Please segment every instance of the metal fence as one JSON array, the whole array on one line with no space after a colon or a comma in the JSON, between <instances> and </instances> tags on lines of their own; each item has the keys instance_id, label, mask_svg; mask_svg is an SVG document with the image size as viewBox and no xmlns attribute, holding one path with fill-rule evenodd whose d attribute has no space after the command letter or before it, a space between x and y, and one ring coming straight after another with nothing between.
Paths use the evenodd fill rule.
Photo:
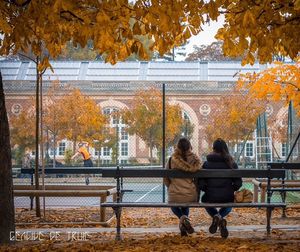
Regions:
<instances>
[{"instance_id":1,"label":"metal fence","mask_svg":"<svg viewBox=\"0 0 300 252\"><path fill-rule=\"evenodd\" d=\"M101 73L96 62L85 64L76 62L70 68L53 64L61 81L53 83L54 76L47 73L43 81L43 138L43 150L46 167L83 166L82 157L75 160L70 159L76 149L79 140L89 141L93 164L97 167L136 166L163 166L173 152L179 137L184 136L190 139L194 151L204 162L211 149L212 141L218 137L224 138L229 146L230 152L241 169L246 168L257 169L259 163L282 161L286 159L300 129L299 119L291 108L285 108L282 103L257 103L256 107L252 105L258 101L248 101L245 93L240 92L235 89L236 80L235 75L241 67L236 63L203 63L195 62L182 64L142 63L131 62L115 68L104 65ZM47 113L58 114L64 107L56 108L52 111L46 109L52 99L57 102L69 94L73 88L77 88L86 96L90 98L99 106L101 114L106 118L105 126L101 127L96 138L90 139L95 132L86 131L86 139L81 135L75 142L71 135L77 129L60 125L58 120L47 120ZM10 122L13 129L16 118L21 116L23 112L29 113L34 106L32 99L34 95L34 79L28 77L23 68L24 79L8 79L14 74L4 73L4 83ZM127 201L137 201L160 202L168 199L161 179L124 179L123 184L126 191L124 198ZM46 208L90 207L99 205L99 199L87 198L46 198L45 202ZM40 184L51 185L86 185L86 175L46 174L44 178L40 178ZM13 163L20 169L25 148L31 149L30 158L34 160L34 151L29 140L27 146L15 145L13 151ZM271 140L266 148L272 153L272 160L266 158L258 162L257 157L264 151L258 145L257 137L266 137ZM107 180L96 174L89 174L89 185L115 184L114 180ZM17 167L14 174L14 184L32 184L30 175L20 174ZM255 119L247 120L262 107L265 112L266 120L263 125L257 126ZM300 142L298 139L288 162L299 162ZM20 208L28 208L30 201L27 197L15 198L15 207ZM299 193L288 193L287 202L296 203L300 201ZM80 110L80 104L70 113L77 118L90 112ZM33 123L35 116L26 119L30 130L34 131ZM253 190L253 184L247 180L243 186ZM58 126L62 132L66 132L64 137L53 130ZM293 172L289 178L299 180L299 174ZM260 70L258 65L244 70L251 71ZM274 194L272 200L280 201L280 194ZM267 133L259 136L258 132L262 131L263 126ZM75 77L77 72L81 72L79 78L71 78L72 73ZM243 105L248 102L252 106L251 110ZM93 121L83 121L87 126L91 125ZM55 83L54 93L49 92ZM17 131L12 130L12 139ZM20 68L29 66L22 63ZM68 74L66 69L75 71ZM32 72L30 65L27 71ZM26 137L32 138L29 133Z\"/></svg>"}]
</instances>

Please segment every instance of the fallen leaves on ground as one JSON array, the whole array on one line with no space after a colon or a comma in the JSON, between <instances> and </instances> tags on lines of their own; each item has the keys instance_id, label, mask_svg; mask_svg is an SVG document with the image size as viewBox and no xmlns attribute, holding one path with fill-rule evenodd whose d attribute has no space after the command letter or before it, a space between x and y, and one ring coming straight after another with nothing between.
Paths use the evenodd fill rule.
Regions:
<instances>
[{"instance_id":1,"label":"fallen leaves on ground","mask_svg":"<svg viewBox=\"0 0 300 252\"><path fill-rule=\"evenodd\" d=\"M35 210L29 211L25 209L16 209L16 223L22 223L25 225L18 225L18 227L28 227L25 223L30 224L30 227L47 227L51 224L51 227L60 227L64 226L69 227L82 227L101 226L95 222L100 222L100 212L98 207L86 207L84 208L56 209L47 209L45 218L39 218L35 217ZM122 211L121 221L122 227L162 227L178 225L178 221L177 219L170 209L160 208L124 208ZM247 208L243 209L236 208L227 216L228 225L236 226L245 225L266 225L266 209ZM271 223L274 224L295 225L300 224L300 208L288 208L286 211L288 218L281 218L282 209L276 209L273 211ZM194 209L190 209L190 218L195 226L208 226L212 221L204 209ZM107 220L113 215L112 209L107 209ZM109 226L115 227L115 217Z\"/></svg>"},{"instance_id":2,"label":"fallen leaves on ground","mask_svg":"<svg viewBox=\"0 0 300 252\"><path fill-rule=\"evenodd\" d=\"M178 234L150 234L144 233L137 236L133 234L123 234L123 241L115 241L112 233L100 233L94 234L86 241L72 241L74 242L63 241L59 242L55 241L31 242L19 242L11 246L6 246L0 247L0 251L111 251L126 251L130 252L145 251L237 251L241 252L246 251L299 251L300 244L299 231L289 236L279 237L274 234L270 239L263 236L259 236L254 238L233 238L223 239L219 237L210 237L201 232L188 237L182 237Z\"/></svg>"}]
</instances>

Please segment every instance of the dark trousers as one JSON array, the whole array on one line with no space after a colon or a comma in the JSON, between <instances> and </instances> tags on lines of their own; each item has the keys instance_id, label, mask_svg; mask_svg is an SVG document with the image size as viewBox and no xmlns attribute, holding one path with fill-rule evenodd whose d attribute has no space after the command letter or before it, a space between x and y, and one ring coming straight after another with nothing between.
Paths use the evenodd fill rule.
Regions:
<instances>
[{"instance_id":1,"label":"dark trousers","mask_svg":"<svg viewBox=\"0 0 300 252\"><path fill-rule=\"evenodd\" d=\"M187 207L171 207L172 212L180 219L182 215L183 216L184 215L188 216L189 214L189 208Z\"/></svg>"},{"instance_id":2,"label":"dark trousers","mask_svg":"<svg viewBox=\"0 0 300 252\"><path fill-rule=\"evenodd\" d=\"M93 164L91 159L86 159L88 160L84 160L84 167L93 167ZM85 180L87 186L90 182L89 179L89 175L87 174L85 176Z\"/></svg>"},{"instance_id":3,"label":"dark trousers","mask_svg":"<svg viewBox=\"0 0 300 252\"><path fill-rule=\"evenodd\" d=\"M232 208L230 207L227 208L223 207L222 209L221 207L218 211L216 208L205 208L208 214L212 217L217 214L218 214L223 218L229 214L231 212Z\"/></svg>"}]
</instances>

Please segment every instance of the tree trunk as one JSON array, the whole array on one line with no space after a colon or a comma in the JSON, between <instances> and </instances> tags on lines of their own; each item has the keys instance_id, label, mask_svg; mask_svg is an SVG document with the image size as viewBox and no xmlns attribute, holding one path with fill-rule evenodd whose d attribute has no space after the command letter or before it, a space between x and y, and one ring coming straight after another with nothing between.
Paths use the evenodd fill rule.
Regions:
<instances>
[{"instance_id":1,"label":"tree trunk","mask_svg":"<svg viewBox=\"0 0 300 252\"><path fill-rule=\"evenodd\" d=\"M57 167L56 166L56 160L55 162L56 158L56 151L57 147L56 144L57 146L56 140L56 136L57 135L53 134L53 168Z\"/></svg>"},{"instance_id":2,"label":"tree trunk","mask_svg":"<svg viewBox=\"0 0 300 252\"><path fill-rule=\"evenodd\" d=\"M0 171L0 244L10 243L10 233L15 231L14 217L15 219L14 212L13 188L12 173L11 152L10 141L9 128L7 115L5 106L5 102L1 71L0 74L0 147L0 162L1 166Z\"/></svg>"},{"instance_id":3,"label":"tree trunk","mask_svg":"<svg viewBox=\"0 0 300 252\"><path fill-rule=\"evenodd\" d=\"M38 69L39 59L39 57L37 57L36 66L36 128L35 135L36 139L35 148L35 189L38 190L39 190L39 117L40 113L39 108L39 93L40 77L40 73ZM35 197L36 199L36 216L39 217L41 216L40 209L40 202L39 197Z\"/></svg>"}]
</instances>

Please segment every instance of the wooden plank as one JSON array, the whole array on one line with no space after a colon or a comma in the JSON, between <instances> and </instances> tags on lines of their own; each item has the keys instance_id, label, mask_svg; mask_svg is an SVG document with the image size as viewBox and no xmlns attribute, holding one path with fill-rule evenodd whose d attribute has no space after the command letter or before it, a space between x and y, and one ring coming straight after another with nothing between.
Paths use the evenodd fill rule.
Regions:
<instances>
[{"instance_id":1,"label":"wooden plank","mask_svg":"<svg viewBox=\"0 0 300 252\"><path fill-rule=\"evenodd\" d=\"M294 170L299 170L300 168L300 163L268 163L268 166L270 166L272 170L273 169L279 169Z\"/></svg>"},{"instance_id":2,"label":"wooden plank","mask_svg":"<svg viewBox=\"0 0 300 252\"><path fill-rule=\"evenodd\" d=\"M102 206L102 204L106 202L107 198L106 196L102 195L100 198L100 220L101 222L105 222L106 216L106 207Z\"/></svg>"},{"instance_id":3,"label":"wooden plank","mask_svg":"<svg viewBox=\"0 0 300 252\"><path fill-rule=\"evenodd\" d=\"M284 183L284 187L300 187L300 181L296 182L291 182L285 181ZM271 181L271 187L276 187L274 188L283 187L283 185L281 181ZM267 182L261 182L261 187L265 187L267 186Z\"/></svg>"},{"instance_id":4,"label":"wooden plank","mask_svg":"<svg viewBox=\"0 0 300 252\"><path fill-rule=\"evenodd\" d=\"M61 191L57 190L15 190L14 192L14 196L36 196L55 197L98 197L103 195L106 196L108 191L104 190L94 190L90 191L86 190L77 191L71 190L65 190Z\"/></svg>"},{"instance_id":5,"label":"wooden plank","mask_svg":"<svg viewBox=\"0 0 300 252\"><path fill-rule=\"evenodd\" d=\"M285 177L285 171L281 169L275 170L254 170L250 169L236 170L223 170L225 169L213 170L214 169L207 170L203 169L195 173L191 173L185 172L179 170L159 169L147 169L125 168L120 170L114 169L102 169L102 177L133 177L131 178L143 177L147 178L152 177L161 178L165 177L182 178L232 178L236 177L251 178L268 178L266 177L274 178L281 178Z\"/></svg>"},{"instance_id":6,"label":"wooden plank","mask_svg":"<svg viewBox=\"0 0 300 252\"><path fill-rule=\"evenodd\" d=\"M115 187L115 185L104 185L100 186L86 185L45 185L45 189L48 190L109 190L107 191L114 189ZM14 185L14 190L35 190L35 186L27 185ZM41 184L38 189L43 190L43 186Z\"/></svg>"},{"instance_id":7,"label":"wooden plank","mask_svg":"<svg viewBox=\"0 0 300 252\"><path fill-rule=\"evenodd\" d=\"M124 202L120 203L111 203L107 202L107 203L102 204L102 206L109 207L136 207L159 208L180 207L202 208L205 207L232 207L243 208L250 207L255 208L264 207L262 208L269 207L284 207L287 205L284 203L269 203L271 204L265 203L179 203L150 203L152 202L146 203L128 203Z\"/></svg>"},{"instance_id":8,"label":"wooden plank","mask_svg":"<svg viewBox=\"0 0 300 252\"><path fill-rule=\"evenodd\" d=\"M276 192L283 192L281 191L288 192L293 192L291 191L299 192L300 190L299 186L298 188L283 188L271 189L271 191Z\"/></svg>"}]
</instances>

